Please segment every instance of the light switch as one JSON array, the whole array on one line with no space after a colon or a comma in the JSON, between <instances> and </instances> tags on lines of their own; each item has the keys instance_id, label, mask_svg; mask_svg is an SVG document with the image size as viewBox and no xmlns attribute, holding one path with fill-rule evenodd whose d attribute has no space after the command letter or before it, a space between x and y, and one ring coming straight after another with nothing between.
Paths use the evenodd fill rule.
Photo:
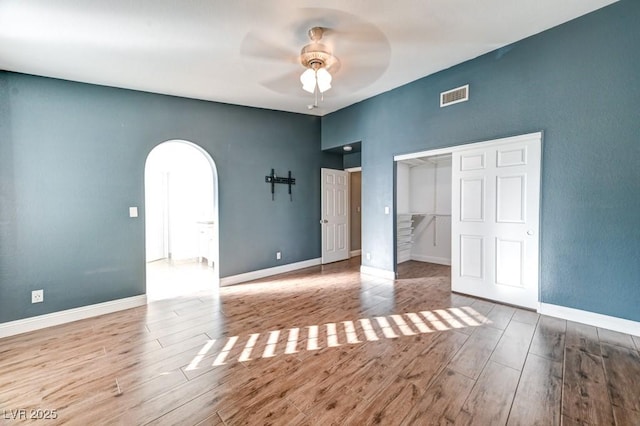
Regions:
<instances>
[{"instance_id":1,"label":"light switch","mask_svg":"<svg viewBox=\"0 0 640 426\"><path fill-rule=\"evenodd\" d=\"M138 217L138 208L136 207L129 207L129 216L132 218Z\"/></svg>"},{"instance_id":2,"label":"light switch","mask_svg":"<svg viewBox=\"0 0 640 426\"><path fill-rule=\"evenodd\" d=\"M387 215L391 214L390 213L390 208L389 206L385 206L384 210L384 214Z\"/></svg>"}]
</instances>

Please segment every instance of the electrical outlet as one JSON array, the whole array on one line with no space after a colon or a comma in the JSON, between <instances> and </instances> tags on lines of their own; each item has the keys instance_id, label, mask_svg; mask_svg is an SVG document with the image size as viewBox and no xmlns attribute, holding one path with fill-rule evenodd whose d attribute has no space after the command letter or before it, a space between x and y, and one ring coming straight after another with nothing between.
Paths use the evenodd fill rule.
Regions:
<instances>
[{"instance_id":1,"label":"electrical outlet","mask_svg":"<svg viewBox=\"0 0 640 426\"><path fill-rule=\"evenodd\" d=\"M370 252L366 252L366 258L367 260L371 260L371 254Z\"/></svg>"},{"instance_id":2,"label":"electrical outlet","mask_svg":"<svg viewBox=\"0 0 640 426\"><path fill-rule=\"evenodd\" d=\"M276 253L276 260L281 260L281 252L279 251L277 252Z\"/></svg>"},{"instance_id":3,"label":"electrical outlet","mask_svg":"<svg viewBox=\"0 0 640 426\"><path fill-rule=\"evenodd\" d=\"M42 303L44 300L44 290L40 289L42 290L36 290L32 291L32 303Z\"/></svg>"}]
</instances>

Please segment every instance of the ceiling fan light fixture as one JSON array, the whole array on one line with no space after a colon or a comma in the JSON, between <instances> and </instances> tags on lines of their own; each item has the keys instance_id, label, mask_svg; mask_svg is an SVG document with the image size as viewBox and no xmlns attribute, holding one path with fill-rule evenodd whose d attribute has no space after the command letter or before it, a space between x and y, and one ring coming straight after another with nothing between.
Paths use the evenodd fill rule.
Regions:
<instances>
[{"instance_id":1,"label":"ceiling fan light fixture","mask_svg":"<svg viewBox=\"0 0 640 426\"><path fill-rule=\"evenodd\" d=\"M300 78L304 90L310 93L314 93L317 88L320 93L324 93L331 88L332 75L319 63L316 62L303 72Z\"/></svg>"},{"instance_id":2,"label":"ceiling fan light fixture","mask_svg":"<svg viewBox=\"0 0 640 426\"><path fill-rule=\"evenodd\" d=\"M338 61L332 55L327 47L319 42L324 32L324 28L320 27L312 27L308 33L311 43L302 48L300 56L300 62L306 69L302 74L300 78L304 90L310 93L315 93L316 89L320 93L324 93L331 88L332 77L328 69Z\"/></svg>"},{"instance_id":3,"label":"ceiling fan light fixture","mask_svg":"<svg viewBox=\"0 0 640 426\"><path fill-rule=\"evenodd\" d=\"M316 74L313 69L309 68L302 73L300 80L303 86L303 90L304 90L310 93L314 93L316 85Z\"/></svg>"},{"instance_id":4,"label":"ceiling fan light fixture","mask_svg":"<svg viewBox=\"0 0 640 426\"><path fill-rule=\"evenodd\" d=\"M316 77L318 86L318 90L322 93L330 89L331 87L332 75L324 68L319 68L316 72Z\"/></svg>"}]
</instances>

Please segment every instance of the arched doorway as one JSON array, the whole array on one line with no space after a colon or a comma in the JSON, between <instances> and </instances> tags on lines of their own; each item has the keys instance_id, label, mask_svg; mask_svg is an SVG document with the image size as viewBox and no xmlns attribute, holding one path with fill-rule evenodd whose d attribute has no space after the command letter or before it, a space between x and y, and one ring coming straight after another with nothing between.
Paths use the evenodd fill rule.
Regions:
<instances>
[{"instance_id":1,"label":"arched doorway","mask_svg":"<svg viewBox=\"0 0 640 426\"><path fill-rule=\"evenodd\" d=\"M145 165L145 244L147 268L147 296L149 301L185 295L215 289L219 286L218 223L218 196L217 173L214 161L206 151L191 142L180 140L171 140L158 145L149 153Z\"/></svg>"}]
</instances>

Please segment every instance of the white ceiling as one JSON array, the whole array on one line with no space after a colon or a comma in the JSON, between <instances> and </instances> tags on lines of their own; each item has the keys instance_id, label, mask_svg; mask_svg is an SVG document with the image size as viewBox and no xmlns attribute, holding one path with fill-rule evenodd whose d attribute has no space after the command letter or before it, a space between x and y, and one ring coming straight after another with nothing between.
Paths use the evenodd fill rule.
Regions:
<instances>
[{"instance_id":1,"label":"white ceiling","mask_svg":"<svg viewBox=\"0 0 640 426\"><path fill-rule=\"evenodd\" d=\"M221 102L316 115L323 115L501 47L612 3L617 0L405 0L393 2L388 0L261 0L0 0L0 69L90 83ZM334 74L333 88L325 94L319 108L311 110L306 106L313 103L313 96L303 91L297 77L304 71L296 58L308 39L306 33L311 26L322 26L334 30L323 39L340 61L340 67Z\"/></svg>"}]
</instances>

